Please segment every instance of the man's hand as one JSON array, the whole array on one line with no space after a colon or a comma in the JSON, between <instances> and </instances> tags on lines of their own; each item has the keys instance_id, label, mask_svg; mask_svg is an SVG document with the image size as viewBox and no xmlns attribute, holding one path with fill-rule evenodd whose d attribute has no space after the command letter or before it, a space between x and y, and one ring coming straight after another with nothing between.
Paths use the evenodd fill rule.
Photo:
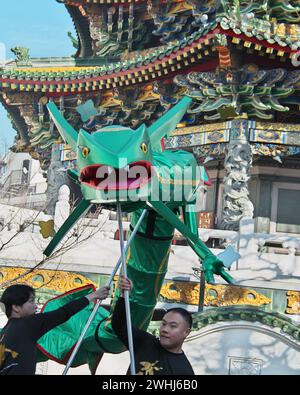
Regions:
<instances>
[{"instance_id":1,"label":"man's hand","mask_svg":"<svg viewBox=\"0 0 300 395\"><path fill-rule=\"evenodd\" d=\"M90 301L94 300L95 299L100 299L102 300L107 298L109 294L110 290L110 287L106 286L100 288L94 292L88 295L86 295L86 298Z\"/></svg>"},{"instance_id":2,"label":"man's hand","mask_svg":"<svg viewBox=\"0 0 300 395\"><path fill-rule=\"evenodd\" d=\"M130 293L132 289L132 285L133 287L131 280L129 278L125 277L122 275L120 275L119 283L119 287L121 294L122 297L124 297L124 292L127 291L128 291L130 295Z\"/></svg>"}]
</instances>

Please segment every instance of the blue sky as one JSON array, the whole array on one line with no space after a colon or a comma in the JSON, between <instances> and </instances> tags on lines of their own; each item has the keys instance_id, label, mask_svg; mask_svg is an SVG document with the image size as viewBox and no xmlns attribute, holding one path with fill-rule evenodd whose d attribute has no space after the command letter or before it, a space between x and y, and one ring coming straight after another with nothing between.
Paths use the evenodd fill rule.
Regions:
<instances>
[{"instance_id":1,"label":"blue sky","mask_svg":"<svg viewBox=\"0 0 300 395\"><path fill-rule=\"evenodd\" d=\"M5 55L6 59L12 59L15 57L9 49L15 46L23 46L29 48L31 57L68 56L72 55L75 51L69 38L66 32L71 31L75 36L75 32L72 20L64 6L56 2L56 0L10 0L10 2L6 1L1 1L0 23L0 35L1 59L3 56L3 48L5 48ZM14 137L16 133L13 129L4 109L0 104L0 155L4 154L5 148L13 144Z\"/></svg>"}]
</instances>

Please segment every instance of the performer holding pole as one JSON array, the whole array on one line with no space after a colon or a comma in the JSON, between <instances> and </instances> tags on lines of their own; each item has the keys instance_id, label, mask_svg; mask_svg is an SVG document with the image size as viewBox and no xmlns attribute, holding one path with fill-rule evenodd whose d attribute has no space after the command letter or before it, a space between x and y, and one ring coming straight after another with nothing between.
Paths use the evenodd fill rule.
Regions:
<instances>
[{"instance_id":1,"label":"performer holding pole","mask_svg":"<svg viewBox=\"0 0 300 395\"><path fill-rule=\"evenodd\" d=\"M82 333L71 355L63 372L63 375L66 375L74 360L81 345L85 335L91 324L101 304L101 300L98 300ZM126 245L124 253L125 257L131 243L133 240L139 227L143 220L146 214L147 210L144 210L137 223ZM116 265L107 282L106 287L110 287L114 278L114 277L118 270L122 262L122 254L118 261ZM121 234L120 227L118 232ZM126 270L126 261L125 263L125 272ZM121 240L121 235L119 239ZM122 228L122 222L121 225ZM123 236L122 240L123 241Z\"/></svg>"},{"instance_id":2,"label":"performer holding pole","mask_svg":"<svg viewBox=\"0 0 300 395\"><path fill-rule=\"evenodd\" d=\"M0 375L34 375L36 368L36 342L49 331L65 322L75 314L87 307L90 302L96 299L105 299L109 293L109 287L102 287L94 292L72 301L55 310L44 313L35 314L37 307L35 300L35 290L30 286L23 284L15 284L7 288L3 293L0 300L2 309L4 310L8 319L6 326L2 329L0 339L0 348L1 352L0 365Z\"/></svg>"},{"instance_id":3,"label":"performer holding pole","mask_svg":"<svg viewBox=\"0 0 300 395\"><path fill-rule=\"evenodd\" d=\"M128 342L131 363L130 366L131 375L135 375L135 365L133 345L132 331L132 327L130 309L129 293L127 289L124 292L125 303L126 317L127 326ZM122 275L127 278L126 257L125 259L124 244L123 236L122 215L121 206L119 202L117 206L118 217L120 241L121 252L122 264Z\"/></svg>"}]
</instances>

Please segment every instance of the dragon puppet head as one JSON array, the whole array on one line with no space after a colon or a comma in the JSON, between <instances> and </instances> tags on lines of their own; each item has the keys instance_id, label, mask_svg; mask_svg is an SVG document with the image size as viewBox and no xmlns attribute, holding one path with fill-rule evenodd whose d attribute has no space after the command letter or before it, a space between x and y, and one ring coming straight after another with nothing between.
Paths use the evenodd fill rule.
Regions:
<instances>
[{"instance_id":1,"label":"dragon puppet head","mask_svg":"<svg viewBox=\"0 0 300 395\"><path fill-rule=\"evenodd\" d=\"M149 192L149 185L155 174L153 170L153 153L161 150L161 139L171 133L184 115L191 102L190 98L184 97L175 106L149 127L143 124L136 130L118 125L104 127L91 134L81 129L78 133L64 118L53 102L48 104L48 110L61 136L77 154L78 179L84 198L94 203L114 203L118 201L128 201L129 195L134 196L134 201L145 199Z\"/></svg>"}]
</instances>

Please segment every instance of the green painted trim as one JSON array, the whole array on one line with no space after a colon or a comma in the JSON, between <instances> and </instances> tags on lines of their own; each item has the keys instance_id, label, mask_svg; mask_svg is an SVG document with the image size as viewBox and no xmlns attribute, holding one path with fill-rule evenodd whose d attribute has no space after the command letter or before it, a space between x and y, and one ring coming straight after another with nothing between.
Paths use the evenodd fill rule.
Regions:
<instances>
[{"instance_id":1,"label":"green painted trim","mask_svg":"<svg viewBox=\"0 0 300 395\"><path fill-rule=\"evenodd\" d=\"M281 314L268 312L256 308L248 307L238 307L232 306L230 307L224 307L210 308L202 312L193 313L193 325L192 330L193 332L198 331L210 325L221 323L243 321L262 324L274 329L278 328L286 335L291 336L296 341L300 341L300 326L295 323L290 319ZM150 333L157 334L160 322L151 322L148 330Z\"/></svg>"}]
</instances>

